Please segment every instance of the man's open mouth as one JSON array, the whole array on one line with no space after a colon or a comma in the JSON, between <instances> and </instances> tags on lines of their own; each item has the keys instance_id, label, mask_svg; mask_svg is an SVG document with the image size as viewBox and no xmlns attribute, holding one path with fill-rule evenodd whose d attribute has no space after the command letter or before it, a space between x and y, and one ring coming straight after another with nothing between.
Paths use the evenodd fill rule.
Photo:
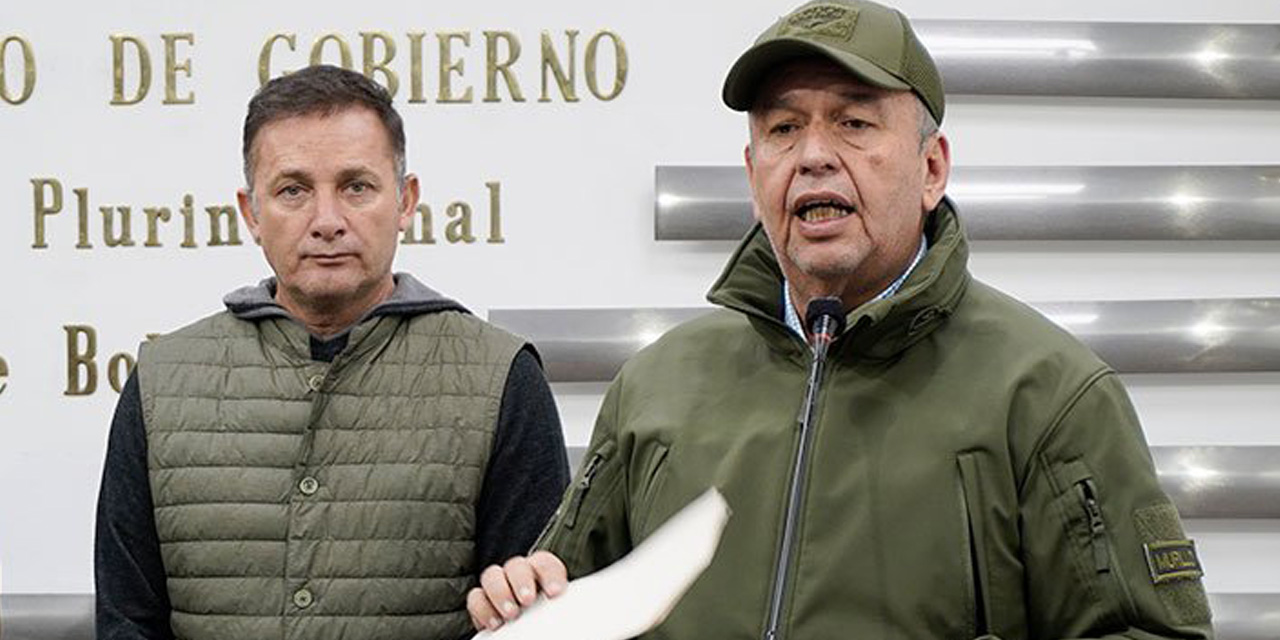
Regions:
<instances>
[{"instance_id":1,"label":"man's open mouth","mask_svg":"<svg viewBox=\"0 0 1280 640\"><path fill-rule=\"evenodd\" d=\"M806 222L821 222L843 218L856 212L856 208L836 201L815 201L806 203L796 210L795 215L799 217Z\"/></svg>"}]
</instances>

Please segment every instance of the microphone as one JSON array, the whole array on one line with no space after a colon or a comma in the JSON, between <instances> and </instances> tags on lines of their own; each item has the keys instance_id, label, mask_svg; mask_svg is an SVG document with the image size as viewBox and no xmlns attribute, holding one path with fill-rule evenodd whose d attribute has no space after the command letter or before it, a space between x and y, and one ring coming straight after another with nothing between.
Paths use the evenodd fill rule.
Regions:
<instances>
[{"instance_id":1,"label":"microphone","mask_svg":"<svg viewBox=\"0 0 1280 640\"><path fill-rule=\"evenodd\" d=\"M825 356L825 349L844 328L846 320L842 301L836 297L819 297L811 300L806 308L805 324L810 333L812 346L816 350L821 348Z\"/></svg>"}]
</instances>

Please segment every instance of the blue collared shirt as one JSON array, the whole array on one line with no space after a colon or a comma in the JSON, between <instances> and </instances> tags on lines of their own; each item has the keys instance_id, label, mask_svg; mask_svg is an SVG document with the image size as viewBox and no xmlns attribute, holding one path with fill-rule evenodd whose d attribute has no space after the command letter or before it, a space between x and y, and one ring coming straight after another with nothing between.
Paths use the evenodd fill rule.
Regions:
<instances>
[{"instance_id":1,"label":"blue collared shirt","mask_svg":"<svg viewBox=\"0 0 1280 640\"><path fill-rule=\"evenodd\" d=\"M927 238L922 234L919 248L911 263L904 272L883 291L868 302L879 301L892 295L898 291L926 254L928 247ZM806 335L802 322L791 300L789 290L789 284L784 277L783 288L783 296L784 318L787 326L804 340Z\"/></svg>"}]
</instances>

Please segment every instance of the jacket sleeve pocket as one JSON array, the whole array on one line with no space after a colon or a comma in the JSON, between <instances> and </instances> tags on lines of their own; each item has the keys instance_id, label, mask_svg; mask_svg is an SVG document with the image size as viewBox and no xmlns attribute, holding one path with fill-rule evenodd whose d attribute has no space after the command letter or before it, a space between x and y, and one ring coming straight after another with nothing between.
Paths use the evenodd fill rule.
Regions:
<instances>
[{"instance_id":1,"label":"jacket sleeve pocket","mask_svg":"<svg viewBox=\"0 0 1280 640\"><path fill-rule=\"evenodd\" d=\"M1069 537L1075 542L1071 547L1077 555L1077 566L1083 566L1084 574L1101 600L1108 605L1105 609L1120 612L1126 626L1138 617L1120 564L1116 560L1110 521L1103 515L1102 505L1104 500L1102 490L1089 467L1081 458L1056 465L1054 473L1066 517Z\"/></svg>"}]
</instances>

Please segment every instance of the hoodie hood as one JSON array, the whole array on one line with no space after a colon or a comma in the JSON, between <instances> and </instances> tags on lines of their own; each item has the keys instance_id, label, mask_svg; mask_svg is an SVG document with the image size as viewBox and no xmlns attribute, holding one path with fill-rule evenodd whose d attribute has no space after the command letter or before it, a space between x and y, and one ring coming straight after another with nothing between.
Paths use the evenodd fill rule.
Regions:
<instances>
[{"instance_id":1,"label":"hoodie hood","mask_svg":"<svg viewBox=\"0 0 1280 640\"><path fill-rule=\"evenodd\" d=\"M449 310L471 313L464 306L427 286L408 273L397 273L393 275L395 285L392 294L384 301L373 308L358 321L357 325L373 317L392 315L412 316ZM277 284L276 277L269 277L254 285L245 286L232 291L223 298L224 305L237 318L250 321L276 317L294 319L275 299Z\"/></svg>"}]
</instances>

